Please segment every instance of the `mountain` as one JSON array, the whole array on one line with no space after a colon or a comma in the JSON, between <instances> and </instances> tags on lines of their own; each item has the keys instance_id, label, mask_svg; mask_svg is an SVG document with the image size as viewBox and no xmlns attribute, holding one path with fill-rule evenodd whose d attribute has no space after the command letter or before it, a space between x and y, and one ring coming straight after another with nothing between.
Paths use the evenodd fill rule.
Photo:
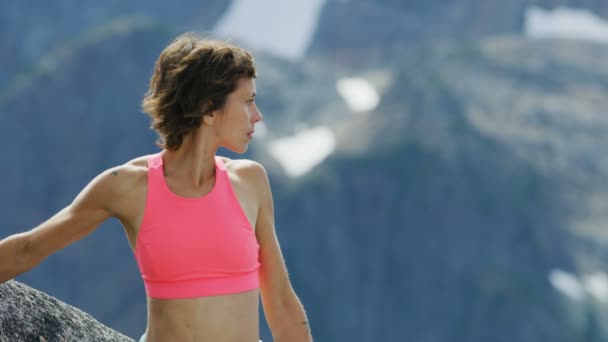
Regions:
<instances>
[{"instance_id":1,"label":"mountain","mask_svg":"<svg viewBox=\"0 0 608 342\"><path fill-rule=\"evenodd\" d=\"M306 298L331 298L313 312L332 341L355 330L358 341L603 341L607 332L602 322L608 311L601 295L584 300L566 297L552 281L558 269L588 280L594 274L604 275L606 232L602 228L607 218L595 207L606 194L602 179L606 174L601 149L608 126L602 112L604 81L606 46L555 41L537 42L519 38L489 38L474 44L444 44L403 62L377 109L351 131L351 140L361 140L361 131L368 131L367 148L357 155L333 156L285 198L280 198L279 218L295 232L287 238L288 262L296 265L295 276L314 265L313 279L323 279L304 291ZM319 237L309 258L301 258L309 247L298 242L311 235ZM584 214L594 211L594 218Z\"/></svg>"}]
</instances>

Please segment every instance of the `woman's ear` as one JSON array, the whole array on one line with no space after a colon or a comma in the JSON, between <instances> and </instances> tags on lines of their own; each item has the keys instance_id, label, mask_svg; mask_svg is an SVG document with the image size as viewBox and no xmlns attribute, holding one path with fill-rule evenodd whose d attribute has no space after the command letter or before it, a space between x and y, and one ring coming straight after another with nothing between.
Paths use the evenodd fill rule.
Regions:
<instances>
[{"instance_id":1,"label":"woman's ear","mask_svg":"<svg viewBox=\"0 0 608 342\"><path fill-rule=\"evenodd\" d=\"M208 112L207 114L203 114L203 115L202 119L205 125L212 126L216 116L217 116L216 111L211 111L213 112Z\"/></svg>"},{"instance_id":2,"label":"woman's ear","mask_svg":"<svg viewBox=\"0 0 608 342\"><path fill-rule=\"evenodd\" d=\"M203 122L207 125L212 125L215 117L217 116L216 111L217 110L210 111L213 105L213 101L206 101L201 107L200 112L202 116Z\"/></svg>"}]
</instances>

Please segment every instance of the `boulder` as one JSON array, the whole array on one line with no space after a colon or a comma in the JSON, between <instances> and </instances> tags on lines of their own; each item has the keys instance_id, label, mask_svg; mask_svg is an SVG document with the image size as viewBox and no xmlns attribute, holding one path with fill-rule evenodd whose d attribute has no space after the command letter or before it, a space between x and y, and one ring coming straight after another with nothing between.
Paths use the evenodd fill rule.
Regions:
<instances>
[{"instance_id":1,"label":"boulder","mask_svg":"<svg viewBox=\"0 0 608 342\"><path fill-rule=\"evenodd\" d=\"M5 283L0 284L0 342L37 341L35 342L49 341L133 341L132 339L117 332L100 323L88 314L53 297L16 281L12 280Z\"/></svg>"}]
</instances>

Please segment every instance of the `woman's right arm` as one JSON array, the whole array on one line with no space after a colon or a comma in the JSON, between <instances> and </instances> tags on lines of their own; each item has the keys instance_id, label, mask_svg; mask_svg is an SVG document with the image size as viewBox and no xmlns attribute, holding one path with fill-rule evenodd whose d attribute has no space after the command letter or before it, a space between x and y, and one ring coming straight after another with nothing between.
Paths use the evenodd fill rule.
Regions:
<instances>
[{"instance_id":1,"label":"woman's right arm","mask_svg":"<svg viewBox=\"0 0 608 342\"><path fill-rule=\"evenodd\" d=\"M7 281L33 268L48 256L89 234L108 218L114 216L113 203L117 202L117 197L128 187L125 180L130 177L119 177L119 170L123 167L119 167L104 172L91 181L79 194L72 203L43 223L29 231L9 236L0 242L0 283Z\"/></svg>"}]
</instances>

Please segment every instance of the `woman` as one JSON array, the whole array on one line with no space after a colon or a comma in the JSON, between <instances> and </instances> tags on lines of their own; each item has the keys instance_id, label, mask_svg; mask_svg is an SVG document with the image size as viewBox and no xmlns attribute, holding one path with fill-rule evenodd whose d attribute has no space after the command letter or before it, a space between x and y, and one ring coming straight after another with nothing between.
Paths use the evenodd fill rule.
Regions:
<instances>
[{"instance_id":1,"label":"woman","mask_svg":"<svg viewBox=\"0 0 608 342\"><path fill-rule=\"evenodd\" d=\"M258 306L260 294L265 315L275 341L312 341L305 312L290 283L275 231L272 196L266 172L260 164L247 160L233 160L215 155L220 146L238 153L244 153L262 116L256 105L255 69L251 54L243 49L223 42L203 40L187 33L173 41L159 56L143 105L144 110L152 119L152 127L159 135L160 153L140 157L101 173L87 185L70 205L36 228L0 241L0 281L4 282L34 267L51 254L84 237L110 217L118 218L123 225L141 272L147 293L148 327L141 341L195 341L234 342L258 341Z\"/></svg>"}]
</instances>

